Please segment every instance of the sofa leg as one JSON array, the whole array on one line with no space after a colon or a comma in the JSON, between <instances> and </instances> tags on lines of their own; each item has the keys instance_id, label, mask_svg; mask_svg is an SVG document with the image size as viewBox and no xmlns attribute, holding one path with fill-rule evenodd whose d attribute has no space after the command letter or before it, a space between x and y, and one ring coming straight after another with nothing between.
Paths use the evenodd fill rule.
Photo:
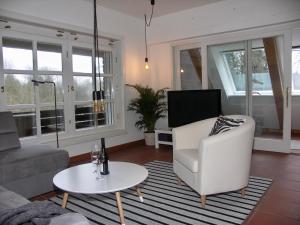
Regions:
<instances>
[{"instance_id":1,"label":"sofa leg","mask_svg":"<svg viewBox=\"0 0 300 225\"><path fill-rule=\"evenodd\" d=\"M182 185L182 181L177 175L177 183L178 185Z\"/></svg>"},{"instance_id":2,"label":"sofa leg","mask_svg":"<svg viewBox=\"0 0 300 225\"><path fill-rule=\"evenodd\" d=\"M201 205L204 209L206 202L206 195L201 195Z\"/></svg>"},{"instance_id":3,"label":"sofa leg","mask_svg":"<svg viewBox=\"0 0 300 225\"><path fill-rule=\"evenodd\" d=\"M242 188L240 191L242 197L244 198L245 196L245 189L247 188Z\"/></svg>"}]
</instances>

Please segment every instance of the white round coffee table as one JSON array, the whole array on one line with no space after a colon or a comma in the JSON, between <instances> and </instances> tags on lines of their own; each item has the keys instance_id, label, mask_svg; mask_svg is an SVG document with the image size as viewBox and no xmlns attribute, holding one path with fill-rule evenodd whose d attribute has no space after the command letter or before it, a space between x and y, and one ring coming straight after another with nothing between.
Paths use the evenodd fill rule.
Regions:
<instances>
[{"instance_id":1,"label":"white round coffee table","mask_svg":"<svg viewBox=\"0 0 300 225\"><path fill-rule=\"evenodd\" d=\"M109 161L109 169L110 173L107 175L102 175L104 179L100 180L96 179L96 175L94 172L96 168L96 165L91 163L75 166L64 170L60 172L54 176L53 181L54 185L61 189L65 192L63 198L62 207L65 208L67 203L68 197L68 193L93 194L100 194L104 193L115 192L116 199L119 212L120 220L121 224L125 224L124 214L122 206L121 199L120 191L128 188L135 187L138 195L141 201L143 202L143 197L138 185L146 179L148 175L148 170L144 167L136 164L125 162L121 162Z\"/></svg>"}]
</instances>

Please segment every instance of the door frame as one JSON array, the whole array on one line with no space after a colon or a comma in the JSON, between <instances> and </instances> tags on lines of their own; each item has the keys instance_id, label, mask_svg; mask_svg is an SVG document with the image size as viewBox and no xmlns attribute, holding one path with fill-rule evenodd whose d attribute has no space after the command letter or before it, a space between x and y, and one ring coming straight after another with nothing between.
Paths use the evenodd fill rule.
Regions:
<instances>
[{"instance_id":1,"label":"door frame","mask_svg":"<svg viewBox=\"0 0 300 225\"><path fill-rule=\"evenodd\" d=\"M212 45L224 44L229 43L263 38L267 37L282 36L283 40L282 64L283 82L284 100L283 137L280 139L265 138L259 137L255 137L254 142L254 149L259 150L264 150L278 152L289 153L291 144L291 70L291 57L292 35L292 29L300 26L300 21L293 22L284 24L268 26L251 29L236 31L225 33L204 36L202 37L172 43L174 55L173 80L173 89L179 90L181 89L180 80L180 51L193 48L201 48L202 66L202 77L203 75L202 89L208 89L207 53L208 55L207 48ZM249 111L251 114L251 109Z\"/></svg>"}]
</instances>

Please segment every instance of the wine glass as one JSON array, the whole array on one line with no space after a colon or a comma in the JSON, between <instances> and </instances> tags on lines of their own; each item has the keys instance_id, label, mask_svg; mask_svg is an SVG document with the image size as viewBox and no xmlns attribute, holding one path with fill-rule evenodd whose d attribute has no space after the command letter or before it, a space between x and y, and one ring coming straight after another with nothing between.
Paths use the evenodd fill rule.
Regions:
<instances>
[{"instance_id":1,"label":"wine glass","mask_svg":"<svg viewBox=\"0 0 300 225\"><path fill-rule=\"evenodd\" d=\"M92 144L91 149L91 162L97 166L99 155L100 157L100 149L101 149L98 143L94 143L96 144ZM97 172L97 168L94 172L95 173Z\"/></svg>"}]
</instances>

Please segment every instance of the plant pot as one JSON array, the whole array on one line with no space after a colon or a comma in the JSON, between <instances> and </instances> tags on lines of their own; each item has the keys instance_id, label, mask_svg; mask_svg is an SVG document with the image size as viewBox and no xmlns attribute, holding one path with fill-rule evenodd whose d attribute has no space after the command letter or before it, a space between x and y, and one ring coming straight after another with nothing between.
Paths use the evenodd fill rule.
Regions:
<instances>
[{"instance_id":1,"label":"plant pot","mask_svg":"<svg viewBox=\"0 0 300 225\"><path fill-rule=\"evenodd\" d=\"M145 144L148 146L154 146L155 144L155 134L153 133L145 133L147 132L144 133L145 139Z\"/></svg>"}]
</instances>

